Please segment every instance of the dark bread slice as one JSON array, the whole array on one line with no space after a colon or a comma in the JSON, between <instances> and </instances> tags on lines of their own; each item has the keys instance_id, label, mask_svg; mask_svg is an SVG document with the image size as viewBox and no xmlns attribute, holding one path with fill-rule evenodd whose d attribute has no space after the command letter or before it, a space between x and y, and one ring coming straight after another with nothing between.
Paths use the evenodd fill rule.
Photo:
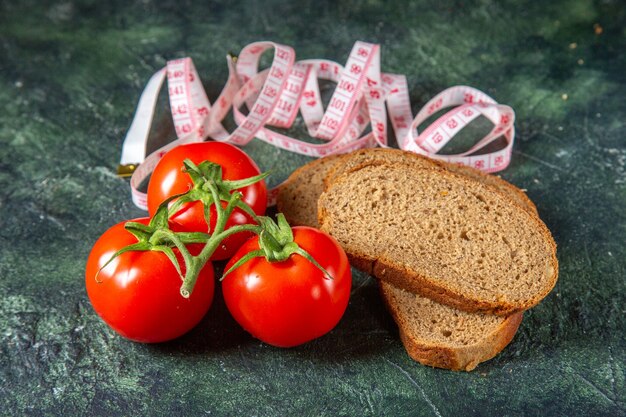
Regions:
<instances>
[{"instance_id":1,"label":"dark bread slice","mask_svg":"<svg viewBox=\"0 0 626 417\"><path fill-rule=\"evenodd\" d=\"M318 220L322 229L335 237L347 252L354 266L398 287L465 311L507 315L527 309L539 303L555 285L558 273L555 244L548 230L538 217L521 208L492 187L444 170L420 169L412 165L396 163L358 167L336 179L320 197L318 204Z\"/></svg>"},{"instance_id":2,"label":"dark bread slice","mask_svg":"<svg viewBox=\"0 0 626 417\"><path fill-rule=\"evenodd\" d=\"M391 284L380 281L380 290L386 305L398 326L401 340L410 357L425 365L454 370L472 371L479 363L492 358L508 345L513 338L521 322L523 313L519 312L507 317L465 312L435 302L429 299L395 287Z\"/></svg>"},{"instance_id":3,"label":"dark bread slice","mask_svg":"<svg viewBox=\"0 0 626 417\"><path fill-rule=\"evenodd\" d=\"M421 296L399 289L390 284L379 281L382 298L399 327L400 336L407 353L415 360L425 365L449 369L470 371L479 363L490 359L505 347L513 337L522 319L522 312L509 317L489 316L465 312L439 304ZM316 215L317 204L311 205L312 200L316 202L324 187L320 185L319 178L325 175L327 180L332 175L342 171L344 166L353 167L352 160L375 156L374 160L398 158L410 158L423 167L432 166L437 169L438 163L415 154L415 158L402 151L390 151L361 150L341 157L341 161L336 157L327 157L316 160L296 170L280 188L278 198L278 207L292 224L301 224L318 227ZM477 171L478 175L474 175L477 180L489 183L490 176ZM506 186L502 188L503 192L511 193L518 189L509 184L510 188ZM470 168L467 172L474 174L474 170ZM422 322L431 327L425 328ZM524 193L518 190L524 197Z\"/></svg>"},{"instance_id":4,"label":"dark bread slice","mask_svg":"<svg viewBox=\"0 0 626 417\"><path fill-rule=\"evenodd\" d=\"M280 185L276 202L278 211L284 214L289 224L293 226L304 226L319 227L317 220L317 201L324 188L324 180L329 171L340 161L343 155L333 155L314 160L300 167L293 172L285 182Z\"/></svg>"},{"instance_id":5,"label":"dark bread slice","mask_svg":"<svg viewBox=\"0 0 626 417\"><path fill-rule=\"evenodd\" d=\"M345 155L340 164L336 163L329 167L323 184L327 189L334 180L343 174L361 165L371 162L385 162L391 164L403 163L425 168L443 169L463 175L488 185L507 196L521 207L537 215L537 210L535 206L522 190L497 176L487 174L477 169L462 165L448 163L443 161L434 160L412 152L389 148L371 148L356 151Z\"/></svg>"}]
</instances>

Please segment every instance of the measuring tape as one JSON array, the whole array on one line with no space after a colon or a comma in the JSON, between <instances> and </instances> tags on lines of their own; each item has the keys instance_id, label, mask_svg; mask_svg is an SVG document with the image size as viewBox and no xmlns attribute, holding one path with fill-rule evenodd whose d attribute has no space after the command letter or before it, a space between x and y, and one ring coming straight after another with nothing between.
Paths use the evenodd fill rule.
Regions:
<instances>
[{"instance_id":1,"label":"measuring tape","mask_svg":"<svg viewBox=\"0 0 626 417\"><path fill-rule=\"evenodd\" d=\"M246 45L237 58L227 56L229 77L215 104L211 105L191 58L169 61L166 66L151 77L140 98L135 116L124 141L118 176L130 176L133 201L140 208L147 209L147 195L137 189L151 173L164 154L172 148L187 143L198 142L210 139L245 147L254 137L291 152L317 157L376 146L387 147L388 114L400 148L433 158L466 165L488 172L495 172L506 168L510 162L515 133L514 126L514 111L508 106L499 104L485 93L469 86L457 86L446 89L433 98L413 117L410 104L407 78L403 75L381 73L379 45L356 41L344 67L333 61L319 59L296 61L294 51L291 47L271 42L258 42ZM146 145L159 93L166 77L168 82L168 93L177 139L147 156ZM437 154L462 128L481 115L494 123L493 129L466 152L453 155ZM275 131L269 127L288 129L300 113L310 136L320 139L325 143L312 144ZM319 78L337 83L328 105L324 111L318 82ZM499 137L505 137L506 146L498 151L474 155ZM270 68L259 71L260 56L272 48L275 54ZM223 127L222 121L232 109L237 128L231 134ZM436 112L453 107L420 133L417 128ZM270 205L275 200L275 189L269 192ZM246 115L240 110L245 106L248 110Z\"/></svg>"}]
</instances>

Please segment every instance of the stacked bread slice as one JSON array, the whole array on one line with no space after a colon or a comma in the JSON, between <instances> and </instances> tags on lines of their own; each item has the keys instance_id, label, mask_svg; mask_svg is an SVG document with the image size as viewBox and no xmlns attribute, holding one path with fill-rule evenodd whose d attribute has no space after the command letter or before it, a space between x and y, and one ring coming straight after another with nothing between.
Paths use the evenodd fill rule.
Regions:
<instances>
[{"instance_id":1,"label":"stacked bread slice","mask_svg":"<svg viewBox=\"0 0 626 417\"><path fill-rule=\"evenodd\" d=\"M511 341L522 319L522 312L540 302L555 285L558 272L555 244L548 230L538 217L535 207L522 191L498 177L485 174L473 169L434 161L409 152L387 149L368 149L345 155L319 159L295 171L279 190L278 207L292 224L319 227L334 236L347 252L353 265L379 279L382 297L399 327L401 339L410 356L423 364L457 370L471 370L479 363L493 357Z\"/></svg>"}]
</instances>

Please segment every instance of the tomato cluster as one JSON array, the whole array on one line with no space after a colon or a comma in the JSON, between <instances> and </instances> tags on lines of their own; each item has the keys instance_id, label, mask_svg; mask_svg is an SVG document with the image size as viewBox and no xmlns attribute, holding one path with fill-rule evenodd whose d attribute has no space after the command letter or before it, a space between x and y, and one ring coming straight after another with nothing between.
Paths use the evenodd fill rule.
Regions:
<instances>
[{"instance_id":1,"label":"tomato cluster","mask_svg":"<svg viewBox=\"0 0 626 417\"><path fill-rule=\"evenodd\" d=\"M119 223L109 229L97 240L87 260L86 273L87 294L97 314L116 332L131 340L150 343L166 341L180 336L195 327L210 308L215 288L212 260L230 259L222 287L228 309L239 324L254 336L271 345L283 347L296 346L326 334L337 324L347 307L351 284L351 271L345 252L331 236L312 228L282 226L282 237L272 236L280 229L264 215L267 198L266 186L254 161L239 148L219 142L203 142L174 148L163 157L153 172L148 189L148 201L150 217ZM277 245L270 250L263 246L268 242ZM268 254L281 254L282 258L272 258Z\"/></svg>"}]
</instances>

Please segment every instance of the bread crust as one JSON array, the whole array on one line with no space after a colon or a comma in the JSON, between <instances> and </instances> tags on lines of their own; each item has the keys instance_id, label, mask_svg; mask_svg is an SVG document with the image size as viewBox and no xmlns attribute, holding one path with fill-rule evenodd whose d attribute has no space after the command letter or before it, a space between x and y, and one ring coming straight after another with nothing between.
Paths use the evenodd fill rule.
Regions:
<instances>
[{"instance_id":1,"label":"bread crust","mask_svg":"<svg viewBox=\"0 0 626 417\"><path fill-rule=\"evenodd\" d=\"M558 260L556 256L556 245L549 230L537 215L527 209L523 209L519 212L525 214L536 226L550 246L551 257L550 261L552 272L543 291L531 299L513 303L502 300L495 301L475 299L467 296L458 291L446 286L401 265L397 265L380 255L375 258L366 254L360 253L349 247L344 248L353 266L384 281L388 282L398 287L423 296L443 304L468 312L478 312L503 316L526 310L537 305L554 287L558 278ZM341 175L332 182L325 192L329 192L337 185L349 180L350 174L369 166L385 165L384 162L375 161L358 165ZM331 231L332 221L328 216L326 208L323 203L323 198L320 198L318 206L318 222L322 230L332 235ZM470 182L489 189L508 201L513 202L502 193L495 191L493 187L455 173L445 170L441 174L455 177L461 181ZM406 169L418 170L407 163Z\"/></svg>"},{"instance_id":2,"label":"bread crust","mask_svg":"<svg viewBox=\"0 0 626 417\"><path fill-rule=\"evenodd\" d=\"M305 224L297 220L296 214L287 209L287 205L286 201L291 197L289 190L292 185L301 179L302 176L307 176L310 172L314 172L320 166L338 160L346 155L330 155L325 157L317 159L297 168L283 183L279 185L278 190L276 204L278 211L284 214L289 224L293 226L308 226L315 227L319 225Z\"/></svg>"},{"instance_id":3,"label":"bread crust","mask_svg":"<svg viewBox=\"0 0 626 417\"><path fill-rule=\"evenodd\" d=\"M536 304L528 303L522 306L501 302L495 305L487 302L468 298L445 287L433 285L426 277L408 269L398 266L383 258L374 259L368 256L353 253L346 250L351 265L360 270L373 276L382 281L387 282L397 287L430 299L437 302L466 312L492 314L500 316L507 316L530 308Z\"/></svg>"},{"instance_id":4,"label":"bread crust","mask_svg":"<svg viewBox=\"0 0 626 417\"><path fill-rule=\"evenodd\" d=\"M467 346L447 346L430 343L412 336L396 305L390 301L391 297L385 292L384 285L379 285L381 295L388 310L398 325L400 338L409 356L413 359L425 365L458 371L471 371L480 363L488 360L494 357L506 347L512 340L518 329L523 317L523 312L513 314L504 319L500 326L477 343Z\"/></svg>"},{"instance_id":5,"label":"bread crust","mask_svg":"<svg viewBox=\"0 0 626 417\"><path fill-rule=\"evenodd\" d=\"M446 170L456 174L465 176L488 185L503 195L522 208L537 216L538 211L535 205L521 189L498 176L492 175L471 167L459 164L455 164L441 160L434 159L412 152L391 148L368 148L341 155L345 164L348 164L350 159L355 159L361 156L368 156L376 158L376 162L385 163L384 157L399 157L408 159L403 163L411 164L411 160L429 164L434 169ZM345 171L338 173L342 164L335 164L329 171L324 179L324 190L328 189L333 182L344 173L352 170L354 166Z\"/></svg>"},{"instance_id":6,"label":"bread crust","mask_svg":"<svg viewBox=\"0 0 626 417\"><path fill-rule=\"evenodd\" d=\"M362 155L373 156L375 155L377 159L368 161L367 163L389 163L383 159L386 156L400 156L410 158L414 160L418 160L422 163L429 165L434 169L447 169L442 162L428 157L411 152L393 148L365 148L346 154L341 155L342 159L346 164L350 159L355 159ZM339 169L342 164L337 164L331 168L324 179L325 190L329 188L332 183L339 177L345 173L351 171L355 167L348 167L348 169L343 172L338 173Z\"/></svg>"},{"instance_id":7,"label":"bread crust","mask_svg":"<svg viewBox=\"0 0 626 417\"><path fill-rule=\"evenodd\" d=\"M496 191L504 194L515 203L528 211L532 214L538 215L538 211L535 205L526 194L526 193L514 185L498 176L489 174L471 167L463 165L457 165L449 163L444 163L448 170L452 172L464 175L468 177L479 181L483 183L494 187ZM506 189L506 193L502 191Z\"/></svg>"}]
</instances>

